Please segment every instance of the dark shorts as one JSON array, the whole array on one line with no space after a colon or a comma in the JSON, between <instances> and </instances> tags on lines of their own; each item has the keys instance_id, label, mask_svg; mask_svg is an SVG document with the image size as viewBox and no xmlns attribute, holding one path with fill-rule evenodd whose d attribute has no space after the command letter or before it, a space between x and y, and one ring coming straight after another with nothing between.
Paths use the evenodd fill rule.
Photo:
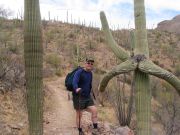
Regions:
<instances>
[{"instance_id":1,"label":"dark shorts","mask_svg":"<svg viewBox=\"0 0 180 135\"><path fill-rule=\"evenodd\" d=\"M91 96L87 98L88 97L80 97L79 99L79 95L73 95L73 103L74 109L79 110L77 109L84 110L82 109L87 109L87 107L95 105L94 104L94 102Z\"/></svg>"}]
</instances>

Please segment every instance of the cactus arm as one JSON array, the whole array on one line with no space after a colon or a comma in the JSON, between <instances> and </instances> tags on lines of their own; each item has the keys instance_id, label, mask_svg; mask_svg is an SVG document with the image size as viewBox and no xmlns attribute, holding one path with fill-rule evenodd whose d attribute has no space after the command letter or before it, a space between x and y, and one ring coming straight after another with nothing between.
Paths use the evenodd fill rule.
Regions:
<instances>
[{"instance_id":1,"label":"cactus arm","mask_svg":"<svg viewBox=\"0 0 180 135\"><path fill-rule=\"evenodd\" d=\"M29 129L29 134L32 135L42 135L43 133L43 93L42 89L43 85L42 77L43 57L42 35L41 26L41 21L39 4L39 0L25 0L24 3L25 4L24 9L25 13L24 14L24 49L25 69L26 86L27 96L27 107L28 111Z\"/></svg>"},{"instance_id":2,"label":"cactus arm","mask_svg":"<svg viewBox=\"0 0 180 135\"><path fill-rule=\"evenodd\" d=\"M171 84L177 91L180 96L180 80L174 75L170 72L156 65L151 61L147 60L140 62L139 65L139 69L143 72L147 73L151 75L153 75L160 78L165 80Z\"/></svg>"},{"instance_id":3,"label":"cactus arm","mask_svg":"<svg viewBox=\"0 0 180 135\"><path fill-rule=\"evenodd\" d=\"M103 30L105 37L107 41L107 44L111 49L117 57L123 61L127 60L130 56L128 52L123 49L122 47L118 46L111 33L109 29L108 23L104 12L101 11L100 13L100 17Z\"/></svg>"},{"instance_id":4,"label":"cactus arm","mask_svg":"<svg viewBox=\"0 0 180 135\"><path fill-rule=\"evenodd\" d=\"M145 11L144 0L134 0L134 9L135 25L135 47L134 51L135 55L139 54L143 54L147 57L145 58L149 58L149 53L147 37L146 22L145 15Z\"/></svg>"},{"instance_id":5,"label":"cactus arm","mask_svg":"<svg viewBox=\"0 0 180 135\"><path fill-rule=\"evenodd\" d=\"M99 86L98 89L99 91L103 92L105 89L110 79L117 75L124 73L131 72L129 71L134 71L136 69L137 65L137 63L136 63L132 60L128 60L124 62L117 66L109 72L105 74L101 81Z\"/></svg>"}]
</instances>

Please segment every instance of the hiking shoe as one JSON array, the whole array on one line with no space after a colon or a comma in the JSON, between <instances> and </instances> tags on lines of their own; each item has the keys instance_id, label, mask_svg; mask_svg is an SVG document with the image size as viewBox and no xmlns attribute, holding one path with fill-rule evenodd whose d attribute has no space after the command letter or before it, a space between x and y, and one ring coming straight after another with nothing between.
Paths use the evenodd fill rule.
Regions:
<instances>
[{"instance_id":1,"label":"hiking shoe","mask_svg":"<svg viewBox=\"0 0 180 135\"><path fill-rule=\"evenodd\" d=\"M80 134L78 135L85 135L83 131L82 131L78 133Z\"/></svg>"}]
</instances>

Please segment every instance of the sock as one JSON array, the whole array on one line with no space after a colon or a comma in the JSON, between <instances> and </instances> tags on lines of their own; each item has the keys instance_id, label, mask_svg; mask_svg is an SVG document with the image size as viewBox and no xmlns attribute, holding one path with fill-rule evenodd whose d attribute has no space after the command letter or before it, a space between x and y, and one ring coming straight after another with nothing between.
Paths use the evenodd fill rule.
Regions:
<instances>
[{"instance_id":1,"label":"sock","mask_svg":"<svg viewBox=\"0 0 180 135\"><path fill-rule=\"evenodd\" d=\"M98 126L97 123L93 123L93 126L96 130Z\"/></svg>"},{"instance_id":2,"label":"sock","mask_svg":"<svg viewBox=\"0 0 180 135\"><path fill-rule=\"evenodd\" d=\"M78 131L81 132L82 132L82 128L78 128Z\"/></svg>"}]
</instances>

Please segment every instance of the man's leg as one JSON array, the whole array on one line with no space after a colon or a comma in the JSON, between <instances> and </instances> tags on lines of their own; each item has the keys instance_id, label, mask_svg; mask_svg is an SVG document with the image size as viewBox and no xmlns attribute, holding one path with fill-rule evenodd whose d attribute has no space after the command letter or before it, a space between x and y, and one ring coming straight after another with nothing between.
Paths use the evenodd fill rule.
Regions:
<instances>
[{"instance_id":1,"label":"man's leg","mask_svg":"<svg viewBox=\"0 0 180 135\"><path fill-rule=\"evenodd\" d=\"M87 111L91 113L91 117L93 124L94 128L97 128L97 108L93 105L94 106L89 106L87 107Z\"/></svg>"},{"instance_id":2,"label":"man's leg","mask_svg":"<svg viewBox=\"0 0 180 135\"><path fill-rule=\"evenodd\" d=\"M82 132L81 124L82 112L81 110L76 110L76 121L77 127L80 132Z\"/></svg>"},{"instance_id":3,"label":"man's leg","mask_svg":"<svg viewBox=\"0 0 180 135\"><path fill-rule=\"evenodd\" d=\"M82 111L84 111L80 108L83 108L83 104L81 103L80 102L79 97L75 95L73 97L73 104L74 108L76 111L76 124L79 131L80 132L82 133L81 121L82 115Z\"/></svg>"}]
</instances>

